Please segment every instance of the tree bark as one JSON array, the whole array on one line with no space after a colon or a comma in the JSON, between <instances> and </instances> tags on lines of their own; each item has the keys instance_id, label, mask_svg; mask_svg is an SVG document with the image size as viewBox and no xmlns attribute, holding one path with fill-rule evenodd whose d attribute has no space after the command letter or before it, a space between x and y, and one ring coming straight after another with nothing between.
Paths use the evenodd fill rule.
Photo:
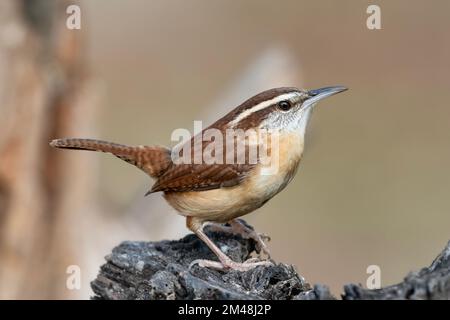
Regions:
<instances>
[{"instance_id":1,"label":"tree bark","mask_svg":"<svg viewBox=\"0 0 450 320\"><path fill-rule=\"evenodd\" d=\"M359 285L352 284L344 286L344 293L343 298L349 300L358 300L362 299L369 300L391 299L430 300L450 300L450 241L442 252L441 252L429 267L423 268L418 272L412 272L406 276L403 282L377 290L370 290L364 289Z\"/></svg>"},{"instance_id":2,"label":"tree bark","mask_svg":"<svg viewBox=\"0 0 450 320\"><path fill-rule=\"evenodd\" d=\"M216 259L209 249L195 236L191 234L177 241L145 242L124 242L114 249L106 258L107 262L101 267L98 277L90 284L95 294L94 299L142 299L146 300L161 299L278 299L313 300L336 299L325 285L311 286L304 278L295 271L295 267L281 263L270 266L261 266L245 272L232 271L222 272L196 266L189 268L190 263L197 259ZM368 290L353 284L345 286L343 299L450 299L450 241L446 248L431 266L408 276L402 283L379 290ZM206 231L216 244L235 261L244 261L252 256L255 250L255 242L236 236Z\"/></svg>"}]
</instances>

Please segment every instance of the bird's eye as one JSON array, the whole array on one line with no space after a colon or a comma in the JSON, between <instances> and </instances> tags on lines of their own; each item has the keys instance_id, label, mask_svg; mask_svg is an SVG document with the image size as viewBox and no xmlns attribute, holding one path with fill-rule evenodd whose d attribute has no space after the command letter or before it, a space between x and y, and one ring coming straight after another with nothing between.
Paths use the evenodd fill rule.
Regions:
<instances>
[{"instance_id":1,"label":"bird's eye","mask_svg":"<svg viewBox=\"0 0 450 320\"><path fill-rule=\"evenodd\" d=\"M278 104L278 108L283 111L287 111L291 109L291 105L292 106L290 101L284 100L285 101L280 101Z\"/></svg>"}]
</instances>

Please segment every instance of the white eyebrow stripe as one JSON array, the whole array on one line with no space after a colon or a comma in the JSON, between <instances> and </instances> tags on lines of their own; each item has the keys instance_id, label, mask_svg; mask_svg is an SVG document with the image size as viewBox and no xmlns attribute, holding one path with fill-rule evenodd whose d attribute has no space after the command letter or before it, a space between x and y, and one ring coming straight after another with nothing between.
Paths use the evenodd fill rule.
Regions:
<instances>
[{"instance_id":1,"label":"white eyebrow stripe","mask_svg":"<svg viewBox=\"0 0 450 320\"><path fill-rule=\"evenodd\" d=\"M281 101L290 99L291 98L298 95L299 94L295 92L291 92L289 93L283 94L275 97L269 100L264 101L248 109L237 115L237 117L231 121L230 120L229 126L232 127L239 123L242 120L246 118L253 113L261 110Z\"/></svg>"}]
</instances>

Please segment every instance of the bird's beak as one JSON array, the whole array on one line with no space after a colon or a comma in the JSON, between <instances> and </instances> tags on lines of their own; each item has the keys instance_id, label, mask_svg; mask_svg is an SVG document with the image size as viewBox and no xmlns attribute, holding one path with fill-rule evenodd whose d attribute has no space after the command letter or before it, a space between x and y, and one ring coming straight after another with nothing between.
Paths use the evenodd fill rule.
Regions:
<instances>
[{"instance_id":1,"label":"bird's beak","mask_svg":"<svg viewBox=\"0 0 450 320\"><path fill-rule=\"evenodd\" d=\"M335 86L331 87L327 87L308 91L309 98L307 98L305 102L303 104L303 108L309 107L314 105L319 101L323 99L341 92L348 90L346 87L340 86Z\"/></svg>"}]
</instances>

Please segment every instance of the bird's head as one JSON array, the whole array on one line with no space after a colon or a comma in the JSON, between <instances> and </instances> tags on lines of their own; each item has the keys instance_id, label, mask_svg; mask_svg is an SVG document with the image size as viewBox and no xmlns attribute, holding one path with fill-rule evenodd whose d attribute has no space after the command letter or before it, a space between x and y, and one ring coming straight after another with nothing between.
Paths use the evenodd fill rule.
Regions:
<instances>
[{"instance_id":1,"label":"bird's head","mask_svg":"<svg viewBox=\"0 0 450 320\"><path fill-rule=\"evenodd\" d=\"M267 90L249 99L234 110L227 116L228 126L230 128L247 130L250 129L260 129L286 131L293 131L298 133L304 135L311 113L314 107L320 100L341 92L348 89L341 86L334 86L311 90L284 87Z\"/></svg>"}]
</instances>

